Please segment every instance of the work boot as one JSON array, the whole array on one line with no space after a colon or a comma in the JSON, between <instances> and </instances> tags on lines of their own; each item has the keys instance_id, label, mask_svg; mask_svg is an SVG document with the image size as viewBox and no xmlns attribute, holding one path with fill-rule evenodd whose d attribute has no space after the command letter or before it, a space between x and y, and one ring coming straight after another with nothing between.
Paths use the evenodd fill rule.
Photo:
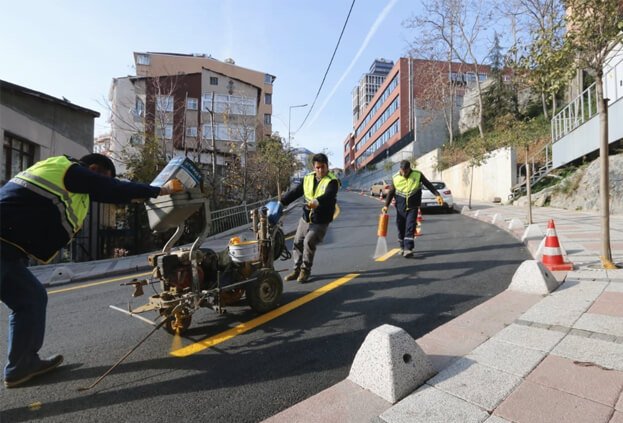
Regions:
<instances>
[{"instance_id":1,"label":"work boot","mask_svg":"<svg viewBox=\"0 0 623 423\"><path fill-rule=\"evenodd\" d=\"M403 253L404 258L413 257L414 253L414 251L412 250L404 250Z\"/></svg>"},{"instance_id":2,"label":"work boot","mask_svg":"<svg viewBox=\"0 0 623 423\"><path fill-rule=\"evenodd\" d=\"M5 388L13 388L18 386L24 383L37 376L48 372L54 369L60 365L63 361L63 355L55 355L44 360L40 360L36 367L32 370L23 375L15 377L11 376L5 378L4 382Z\"/></svg>"},{"instance_id":3,"label":"work boot","mask_svg":"<svg viewBox=\"0 0 623 423\"><path fill-rule=\"evenodd\" d=\"M297 281L300 283L306 283L308 280L310 276L310 271L305 269L302 269L299 276L298 275Z\"/></svg>"},{"instance_id":4,"label":"work boot","mask_svg":"<svg viewBox=\"0 0 623 423\"><path fill-rule=\"evenodd\" d=\"M300 273L300 269L298 268L294 268L292 272L286 276L285 276L284 280L286 281L290 281L297 280L297 277L298 279Z\"/></svg>"}]
</instances>

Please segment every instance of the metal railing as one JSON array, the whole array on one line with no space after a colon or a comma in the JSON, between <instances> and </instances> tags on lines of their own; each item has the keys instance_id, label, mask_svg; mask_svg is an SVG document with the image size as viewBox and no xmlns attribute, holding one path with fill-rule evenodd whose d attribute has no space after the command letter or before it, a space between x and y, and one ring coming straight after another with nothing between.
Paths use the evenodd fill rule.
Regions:
<instances>
[{"instance_id":1,"label":"metal railing","mask_svg":"<svg viewBox=\"0 0 623 423\"><path fill-rule=\"evenodd\" d=\"M574 99L551 119L551 133L552 143L556 142L575 129L592 118L597 114L596 91L596 83L593 83ZM622 57L605 72L603 77L604 87L603 93L604 97L609 99L611 104L623 97L623 89L620 88L617 82L619 77L618 73L622 71L620 64L623 63L623 57ZM615 81L610 85L608 81Z\"/></svg>"},{"instance_id":2,"label":"metal railing","mask_svg":"<svg viewBox=\"0 0 623 423\"><path fill-rule=\"evenodd\" d=\"M210 236L218 234L234 228L246 225L251 223L250 218L250 211L261 206L266 204L269 200L273 200L276 198L269 198L269 199L248 204L244 203L241 205L213 211L210 214L211 223Z\"/></svg>"},{"instance_id":3,"label":"metal railing","mask_svg":"<svg viewBox=\"0 0 623 423\"><path fill-rule=\"evenodd\" d=\"M552 143L548 143L537 153L532 156L528 159L528 165L530 165L530 186L533 186L549 174L553 168L552 153ZM514 200L527 192L526 180L524 179L511 188L511 194L509 195L509 199ZM526 165L524 162L518 169L518 174L526 174ZM537 168L537 157L540 158L544 156L545 158L544 164ZM539 164L542 160L538 160Z\"/></svg>"}]
</instances>

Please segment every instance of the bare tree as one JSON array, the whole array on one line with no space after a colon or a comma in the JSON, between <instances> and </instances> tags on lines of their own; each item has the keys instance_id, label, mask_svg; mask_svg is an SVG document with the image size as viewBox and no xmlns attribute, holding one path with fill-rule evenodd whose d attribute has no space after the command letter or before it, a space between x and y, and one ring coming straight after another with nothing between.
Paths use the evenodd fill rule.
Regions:
<instances>
[{"instance_id":1,"label":"bare tree","mask_svg":"<svg viewBox=\"0 0 623 423\"><path fill-rule=\"evenodd\" d=\"M454 57L472 70L468 75L468 82L475 82L478 101L476 113L478 117L478 127L481 138L483 137L482 92L480 78L482 63L476 52L481 50L480 45L485 41L483 32L488 26L492 18L488 5L484 0L425 0L422 4L421 13L411 20L410 27L427 34L422 36L414 43L424 48L431 49L433 45L447 51L450 59Z\"/></svg>"},{"instance_id":2,"label":"bare tree","mask_svg":"<svg viewBox=\"0 0 623 423\"><path fill-rule=\"evenodd\" d=\"M618 0L566 0L568 29L567 40L567 45L574 56L576 67L587 71L595 78L596 101L599 118L600 185L601 243L601 261L604 268L609 269L617 268L613 262L610 241L609 179L608 107L608 100L604 95L603 85L604 69L613 50L623 42L623 4Z\"/></svg>"}]
</instances>

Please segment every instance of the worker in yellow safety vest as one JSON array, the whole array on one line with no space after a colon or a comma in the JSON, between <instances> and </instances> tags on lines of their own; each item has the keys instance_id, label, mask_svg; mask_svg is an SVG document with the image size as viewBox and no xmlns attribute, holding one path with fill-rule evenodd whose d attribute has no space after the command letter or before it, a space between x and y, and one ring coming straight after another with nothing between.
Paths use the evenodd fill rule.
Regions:
<instances>
[{"instance_id":1,"label":"worker in yellow safety vest","mask_svg":"<svg viewBox=\"0 0 623 423\"><path fill-rule=\"evenodd\" d=\"M292 272L285 277L285 281L296 280L300 283L308 282L310 276L317 244L323 241L329 225L333 220L336 207L339 182L337 178L328 168L328 158L323 152L313 156L312 161L315 170L304 177L303 181L282 196L280 202L286 206L304 195L303 215L299 222L293 243L293 258L294 264Z\"/></svg>"},{"instance_id":2,"label":"worker in yellow safety vest","mask_svg":"<svg viewBox=\"0 0 623 423\"><path fill-rule=\"evenodd\" d=\"M392 185L386 197L385 204L381 211L386 214L394 196L396 200L396 212L397 210L396 222L399 238L400 253L405 257L409 257L413 256L414 244L414 236L416 228L416 221L418 210L421 204L422 188L422 184L434 194L439 205L443 205L443 199L439 193L427 178L420 172L411 168L411 163L407 160L402 160L400 164L399 172L394 175L392 179Z\"/></svg>"},{"instance_id":3,"label":"worker in yellow safety vest","mask_svg":"<svg viewBox=\"0 0 623 423\"><path fill-rule=\"evenodd\" d=\"M47 299L46 289L28 268L29 258L44 263L51 261L60 249L73 239L80 230L88 212L90 200L106 203L128 203L134 199L156 197L184 189L179 180L170 180L162 187L117 180L115 167L110 158L100 154L93 153L76 160L66 156L55 156L41 161L17 174L0 188L0 299L10 310L8 336L8 359L4 371L4 384L6 388L14 388L59 366L63 361L63 356L58 354L45 359L39 357L39 351L43 344L45 330Z\"/></svg>"}]
</instances>

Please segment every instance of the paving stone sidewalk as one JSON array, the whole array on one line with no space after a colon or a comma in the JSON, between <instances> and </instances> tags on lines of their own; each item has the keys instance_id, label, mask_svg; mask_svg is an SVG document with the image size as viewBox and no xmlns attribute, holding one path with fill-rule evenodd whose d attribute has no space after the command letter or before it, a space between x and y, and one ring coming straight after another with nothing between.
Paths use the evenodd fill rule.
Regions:
<instances>
[{"instance_id":1,"label":"paving stone sidewalk","mask_svg":"<svg viewBox=\"0 0 623 423\"><path fill-rule=\"evenodd\" d=\"M416 341L432 362L438 373L414 392L394 405L346 380L266 420L270 422L372 422L376 423L455 422L592 422L623 423L623 269L599 270L600 218L597 214L547 208L533 208L533 221L545 235L549 219L554 219L558 237L569 259L576 266L572 272L554 272L564 283L554 292L546 296L506 291L429 333ZM489 223L522 239L527 221L527 209L479 202L474 202L466 215ZM623 215L611 216L611 244L614 262L623 263ZM540 238L524 239L530 251L536 254ZM461 210L466 201L459 201L456 207ZM521 228L511 229L518 221L522 223Z\"/></svg>"}]
</instances>

